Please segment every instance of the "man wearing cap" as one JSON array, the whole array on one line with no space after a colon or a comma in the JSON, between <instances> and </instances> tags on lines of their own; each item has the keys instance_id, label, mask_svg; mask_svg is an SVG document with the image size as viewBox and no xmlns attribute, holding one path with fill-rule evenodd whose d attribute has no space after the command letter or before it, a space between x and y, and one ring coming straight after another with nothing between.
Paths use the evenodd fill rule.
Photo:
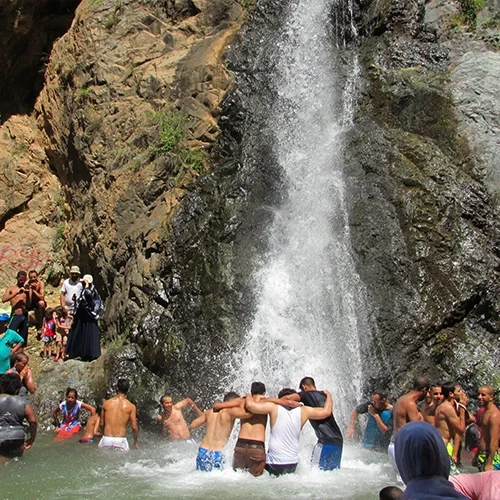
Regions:
<instances>
[{"instance_id":1,"label":"man wearing cap","mask_svg":"<svg viewBox=\"0 0 500 500\"><path fill-rule=\"evenodd\" d=\"M80 296L83 290L83 285L80 279L81 272L79 266L72 266L70 269L70 278L66 279L63 283L61 290L60 299L60 303L61 307L65 308L68 314L74 315L74 309L76 301Z\"/></svg>"},{"instance_id":2,"label":"man wearing cap","mask_svg":"<svg viewBox=\"0 0 500 500\"><path fill-rule=\"evenodd\" d=\"M10 357L18 351L22 346L24 339L17 333L13 330L7 328L10 318L8 314L2 313L0 316L0 375L5 374L10 368Z\"/></svg>"},{"instance_id":3,"label":"man wearing cap","mask_svg":"<svg viewBox=\"0 0 500 500\"><path fill-rule=\"evenodd\" d=\"M28 324L29 322L27 310L27 303L29 292L29 288L27 284L27 273L21 269L17 274L17 284L7 288L2 298L3 303L10 301L12 312L12 316L9 327L12 330L18 333L23 339L24 345L27 346L28 328Z\"/></svg>"}]
</instances>

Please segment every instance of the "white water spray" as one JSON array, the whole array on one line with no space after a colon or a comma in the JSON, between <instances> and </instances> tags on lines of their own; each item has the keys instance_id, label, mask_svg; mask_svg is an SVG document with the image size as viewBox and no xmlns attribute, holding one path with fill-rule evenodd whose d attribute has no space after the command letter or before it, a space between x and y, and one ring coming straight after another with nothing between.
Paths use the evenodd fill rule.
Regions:
<instances>
[{"instance_id":1,"label":"white water spray","mask_svg":"<svg viewBox=\"0 0 500 500\"><path fill-rule=\"evenodd\" d=\"M355 73L347 83L344 92L338 90L335 71L336 53L330 14L336 0L298 0L290 5L290 18L275 50L280 54L273 81L278 96L266 127L274 137L274 153L285 174L283 189L288 198L276 212L269 234L269 250L256 277L258 305L253 324L234 362L234 386L245 393L254 379L265 382L271 395L286 386L296 388L303 375L315 377L319 389L328 388L334 396L335 414L345 424L362 391L360 336L368 334L362 287L350 254L350 239L346 208L342 166L343 134L352 121L352 104Z\"/></svg>"}]
</instances>

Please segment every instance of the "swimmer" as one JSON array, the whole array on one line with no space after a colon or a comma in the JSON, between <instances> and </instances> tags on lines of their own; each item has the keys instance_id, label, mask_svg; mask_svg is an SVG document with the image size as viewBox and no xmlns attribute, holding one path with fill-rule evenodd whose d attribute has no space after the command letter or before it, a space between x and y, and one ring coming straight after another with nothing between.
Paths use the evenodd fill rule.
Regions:
<instances>
[{"instance_id":1,"label":"swimmer","mask_svg":"<svg viewBox=\"0 0 500 500\"><path fill-rule=\"evenodd\" d=\"M162 424L162 434L166 436L173 441L189 440L190 434L188 426L181 411L189 405L196 413L198 417L202 416L204 414L190 398L186 398L174 405L172 397L165 395L160 399L160 404L163 411L157 416L157 421Z\"/></svg>"},{"instance_id":2,"label":"swimmer","mask_svg":"<svg viewBox=\"0 0 500 500\"><path fill-rule=\"evenodd\" d=\"M78 400L78 394L76 390L68 387L66 393L66 400L59 404L53 411L54 422L57 429L57 433L56 438L61 439L66 439L79 432L82 427L80 421L80 412L82 408L88 410L91 414L91 416L96 414L95 408L92 406ZM63 422L59 422L58 414L62 412Z\"/></svg>"},{"instance_id":3,"label":"swimmer","mask_svg":"<svg viewBox=\"0 0 500 500\"><path fill-rule=\"evenodd\" d=\"M236 418L250 418L251 414L247 413L242 407L228 408L215 413L212 408L206 411L192 422L189 428L193 431L202 425L206 424L206 430L205 435L200 445L196 462L197 470L209 472L215 469L222 469L225 461L222 450L226 444L234 425ZM224 398L224 402L235 400L241 396L233 392L228 392Z\"/></svg>"},{"instance_id":4,"label":"swimmer","mask_svg":"<svg viewBox=\"0 0 500 500\"><path fill-rule=\"evenodd\" d=\"M138 440L139 430L137 425L136 410L136 406L129 401L126 396L130 386L128 379L119 379L116 385L117 395L104 402L101 412L101 426L103 430L103 435L99 443L99 448L111 448L118 449L122 451L129 451L129 445L126 436L128 423L130 422L133 434L133 448L139 449Z\"/></svg>"},{"instance_id":5,"label":"swimmer","mask_svg":"<svg viewBox=\"0 0 500 500\"><path fill-rule=\"evenodd\" d=\"M94 437L98 437L101 436L100 427L100 414L91 415L87 421L85 428L84 433L82 437L79 441L79 443L94 443Z\"/></svg>"}]
</instances>

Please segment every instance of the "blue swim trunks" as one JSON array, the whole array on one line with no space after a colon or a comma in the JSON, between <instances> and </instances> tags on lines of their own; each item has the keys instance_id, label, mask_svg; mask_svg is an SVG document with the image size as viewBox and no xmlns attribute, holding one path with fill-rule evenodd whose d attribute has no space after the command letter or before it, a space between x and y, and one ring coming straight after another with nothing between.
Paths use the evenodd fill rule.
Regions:
<instances>
[{"instance_id":1,"label":"blue swim trunks","mask_svg":"<svg viewBox=\"0 0 500 500\"><path fill-rule=\"evenodd\" d=\"M197 470L209 472L215 469L222 469L224 464L224 457L223 453L219 451L209 450L200 447L198 451L198 455L196 461Z\"/></svg>"},{"instance_id":2,"label":"blue swim trunks","mask_svg":"<svg viewBox=\"0 0 500 500\"><path fill-rule=\"evenodd\" d=\"M336 469L340 468L343 446L329 445L325 444L317 443L313 449L311 460L313 463L317 464L320 470L330 471Z\"/></svg>"}]
</instances>

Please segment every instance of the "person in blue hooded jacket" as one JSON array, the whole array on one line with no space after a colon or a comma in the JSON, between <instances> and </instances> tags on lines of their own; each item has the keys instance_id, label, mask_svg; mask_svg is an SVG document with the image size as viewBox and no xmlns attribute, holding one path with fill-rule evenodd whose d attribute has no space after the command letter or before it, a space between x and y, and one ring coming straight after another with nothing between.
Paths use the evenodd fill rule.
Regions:
<instances>
[{"instance_id":1,"label":"person in blue hooded jacket","mask_svg":"<svg viewBox=\"0 0 500 500\"><path fill-rule=\"evenodd\" d=\"M467 500L467 497L455 490L454 486L448 479L450 472L449 457L443 440L436 428L425 422L415 422L404 425L399 431L395 440L395 459L400 475L407 487L403 494L403 500L433 500L438 499L457 500Z\"/></svg>"}]
</instances>

